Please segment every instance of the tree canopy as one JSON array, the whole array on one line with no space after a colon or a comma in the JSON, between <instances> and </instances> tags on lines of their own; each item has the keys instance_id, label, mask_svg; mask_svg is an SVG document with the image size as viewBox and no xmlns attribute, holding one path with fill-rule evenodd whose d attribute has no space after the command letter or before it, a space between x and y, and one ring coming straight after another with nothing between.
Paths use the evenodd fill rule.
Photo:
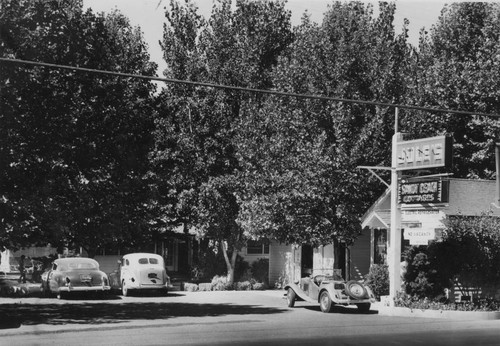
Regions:
<instances>
[{"instance_id":1,"label":"tree canopy","mask_svg":"<svg viewBox=\"0 0 500 346\"><path fill-rule=\"evenodd\" d=\"M83 247L92 255L98 247L110 242L131 242L140 238L141 230L147 222L145 204L150 198L145 176L148 169L147 155L152 141L151 132L153 128L151 98L153 89L150 83L134 79L126 80L114 77L42 68L1 64L0 69L0 120L2 124L0 128L0 206L1 212L0 245L12 249L35 244ZM83 11L81 1L19 1L1 0L0 5L1 41L0 56L137 74L153 75L156 65L151 63L140 30L131 26L127 18L116 11L107 15Z\"/></svg>"},{"instance_id":2,"label":"tree canopy","mask_svg":"<svg viewBox=\"0 0 500 346\"><path fill-rule=\"evenodd\" d=\"M242 91L169 83L157 95L152 84L144 80L1 63L0 74L0 246L15 248L34 244L79 245L91 252L107 244L136 244L182 224L221 244L230 270L234 269L235 256L246 240L264 237L291 244L353 243L360 230L360 217L385 188L379 181L356 167L361 165L389 167L394 109L371 105L265 95ZM499 4L487 3L458 3L445 7L437 24L428 32L422 31L418 48L407 42L407 21L399 34L394 29L395 3L380 3L376 12L371 4L359 2L332 2L319 25L304 15L300 24L293 28L290 14L283 1L216 0L209 18L202 17L192 1L182 3L172 0L166 9L162 45L167 66L164 76L182 80L385 103L397 103L491 113L499 113ZM118 12L95 14L76 0L26 1L0 0L0 56L152 76L156 67L150 60L141 32ZM448 134L455 138L453 174L457 177L488 178L494 177L494 144L499 134L498 120L476 116L438 115L427 112L404 110L401 117L401 129L409 139Z\"/></svg>"}]
</instances>

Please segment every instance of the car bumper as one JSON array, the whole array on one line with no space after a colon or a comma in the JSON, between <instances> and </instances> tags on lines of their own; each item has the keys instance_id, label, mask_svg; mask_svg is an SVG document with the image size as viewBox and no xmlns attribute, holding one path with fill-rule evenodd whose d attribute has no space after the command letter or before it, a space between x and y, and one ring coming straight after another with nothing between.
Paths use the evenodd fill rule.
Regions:
<instances>
[{"instance_id":1,"label":"car bumper","mask_svg":"<svg viewBox=\"0 0 500 346\"><path fill-rule=\"evenodd\" d=\"M65 286L63 287L59 287L59 292L75 292L100 291L107 291L111 289L111 287L109 286Z\"/></svg>"},{"instance_id":2,"label":"car bumper","mask_svg":"<svg viewBox=\"0 0 500 346\"><path fill-rule=\"evenodd\" d=\"M148 284L146 285L142 284L138 284L140 285L129 286L128 289L136 290L149 290L147 289L156 290L163 289L168 290L174 287L171 285L152 285Z\"/></svg>"},{"instance_id":3,"label":"car bumper","mask_svg":"<svg viewBox=\"0 0 500 346\"><path fill-rule=\"evenodd\" d=\"M377 301L374 299L350 299L348 296L347 298L336 299L333 301L337 304L348 305L360 304L369 303L374 303Z\"/></svg>"}]
</instances>

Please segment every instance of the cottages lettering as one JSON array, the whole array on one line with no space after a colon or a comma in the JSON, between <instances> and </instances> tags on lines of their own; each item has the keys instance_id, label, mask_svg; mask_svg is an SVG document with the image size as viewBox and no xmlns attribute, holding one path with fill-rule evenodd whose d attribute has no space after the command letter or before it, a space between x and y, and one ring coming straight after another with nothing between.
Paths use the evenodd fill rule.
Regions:
<instances>
[{"instance_id":1,"label":"cottages lettering","mask_svg":"<svg viewBox=\"0 0 500 346\"><path fill-rule=\"evenodd\" d=\"M408 182L404 183L404 182L399 185L399 203L410 204L433 203L440 203L445 201L443 198L443 182L440 180L434 180L434 181Z\"/></svg>"}]
</instances>

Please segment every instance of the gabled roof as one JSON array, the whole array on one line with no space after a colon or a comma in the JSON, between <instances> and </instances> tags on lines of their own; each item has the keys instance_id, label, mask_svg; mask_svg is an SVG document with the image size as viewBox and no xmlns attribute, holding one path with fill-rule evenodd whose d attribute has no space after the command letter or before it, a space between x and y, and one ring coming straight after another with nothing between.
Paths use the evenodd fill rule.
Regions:
<instances>
[{"instance_id":1,"label":"gabled roof","mask_svg":"<svg viewBox=\"0 0 500 346\"><path fill-rule=\"evenodd\" d=\"M434 209L439 208L447 215L459 215L474 216L489 212L493 215L500 216L500 208L496 207L494 203L498 197L496 195L496 181L490 180L455 179L450 178L449 203L433 204ZM362 227L381 228L389 228L390 224L391 194L390 189L387 189L368 210L361 219ZM411 209L419 208L412 204Z\"/></svg>"},{"instance_id":2,"label":"gabled roof","mask_svg":"<svg viewBox=\"0 0 500 346\"><path fill-rule=\"evenodd\" d=\"M361 219L362 229L368 226L374 228L389 228L390 224L390 188L388 188L366 212Z\"/></svg>"}]
</instances>

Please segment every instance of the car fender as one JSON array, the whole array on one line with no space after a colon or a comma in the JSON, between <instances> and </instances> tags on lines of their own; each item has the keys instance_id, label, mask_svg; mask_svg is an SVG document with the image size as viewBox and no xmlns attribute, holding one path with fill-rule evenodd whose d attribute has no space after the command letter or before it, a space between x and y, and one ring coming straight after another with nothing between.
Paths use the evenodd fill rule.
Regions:
<instances>
[{"instance_id":1,"label":"car fender","mask_svg":"<svg viewBox=\"0 0 500 346\"><path fill-rule=\"evenodd\" d=\"M285 286L285 290L292 289L293 289L297 296L302 300L311 302L316 303L316 301L308 296L298 285L294 283L290 283Z\"/></svg>"},{"instance_id":2,"label":"car fender","mask_svg":"<svg viewBox=\"0 0 500 346\"><path fill-rule=\"evenodd\" d=\"M338 304L341 296L341 290L335 289L333 281L325 285L321 285L319 290L318 303L322 292L327 291L330 296L331 300L335 303Z\"/></svg>"},{"instance_id":3,"label":"car fender","mask_svg":"<svg viewBox=\"0 0 500 346\"><path fill-rule=\"evenodd\" d=\"M129 287L136 287L140 284L139 283L138 277L134 271L128 270L123 270L121 274L121 280L122 282L125 281ZM121 286L121 281L120 284Z\"/></svg>"},{"instance_id":4,"label":"car fender","mask_svg":"<svg viewBox=\"0 0 500 346\"><path fill-rule=\"evenodd\" d=\"M59 291L60 283L61 279L62 281L62 275L61 275L57 273L51 272L48 277L48 286L50 291L54 292L58 292Z\"/></svg>"}]
</instances>

